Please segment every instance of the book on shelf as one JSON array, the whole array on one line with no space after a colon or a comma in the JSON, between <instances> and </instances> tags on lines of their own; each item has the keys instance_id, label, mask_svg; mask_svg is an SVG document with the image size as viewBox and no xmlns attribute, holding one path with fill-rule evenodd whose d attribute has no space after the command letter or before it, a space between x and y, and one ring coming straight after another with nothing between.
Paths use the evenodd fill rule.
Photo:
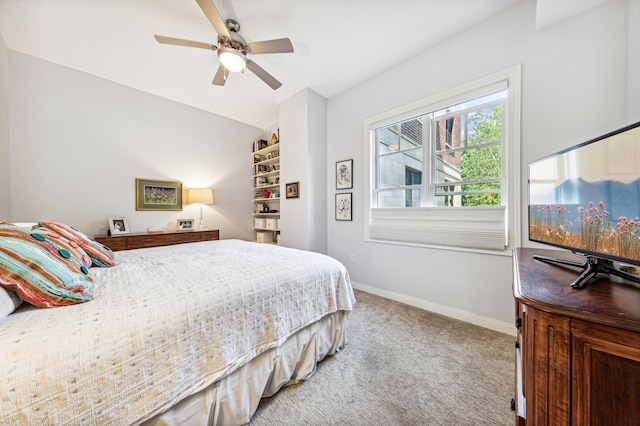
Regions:
<instances>
[{"instance_id":1,"label":"book on shelf","mask_svg":"<svg viewBox=\"0 0 640 426\"><path fill-rule=\"evenodd\" d=\"M268 146L268 142L266 140L260 139L258 140L256 140L253 145L253 152L255 152L265 148Z\"/></svg>"}]
</instances>

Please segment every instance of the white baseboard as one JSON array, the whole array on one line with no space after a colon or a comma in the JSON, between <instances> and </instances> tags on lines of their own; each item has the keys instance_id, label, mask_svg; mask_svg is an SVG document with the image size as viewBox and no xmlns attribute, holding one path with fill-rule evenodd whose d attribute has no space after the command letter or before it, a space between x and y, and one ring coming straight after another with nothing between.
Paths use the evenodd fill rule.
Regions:
<instances>
[{"instance_id":1,"label":"white baseboard","mask_svg":"<svg viewBox=\"0 0 640 426\"><path fill-rule=\"evenodd\" d=\"M463 321L506 334L516 336L515 326L513 324L482 316L458 309L443 305L438 304L421 299L399 293L381 289L352 281L353 288L359 290L416 307L432 312Z\"/></svg>"}]
</instances>

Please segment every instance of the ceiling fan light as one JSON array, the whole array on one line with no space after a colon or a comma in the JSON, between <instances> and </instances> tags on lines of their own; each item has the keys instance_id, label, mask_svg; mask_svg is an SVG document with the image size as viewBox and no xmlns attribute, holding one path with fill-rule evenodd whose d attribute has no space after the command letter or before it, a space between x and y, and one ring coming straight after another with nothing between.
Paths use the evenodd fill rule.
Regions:
<instances>
[{"instance_id":1,"label":"ceiling fan light","mask_svg":"<svg viewBox=\"0 0 640 426\"><path fill-rule=\"evenodd\" d=\"M246 60L243 54L235 49L227 48L220 48L218 51L218 55L221 62L224 67L230 72L239 72L243 71L246 65Z\"/></svg>"}]
</instances>

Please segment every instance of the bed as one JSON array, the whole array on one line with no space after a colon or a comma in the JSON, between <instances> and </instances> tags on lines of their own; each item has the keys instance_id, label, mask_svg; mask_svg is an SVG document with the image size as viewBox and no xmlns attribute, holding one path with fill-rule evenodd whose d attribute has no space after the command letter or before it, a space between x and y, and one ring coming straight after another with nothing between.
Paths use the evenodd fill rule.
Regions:
<instances>
[{"instance_id":1,"label":"bed","mask_svg":"<svg viewBox=\"0 0 640 426\"><path fill-rule=\"evenodd\" d=\"M242 424L249 422L261 398L275 394L282 386L304 380L314 373L317 362L343 348L346 343L345 320L355 301L347 271L339 262L324 255L276 246L235 240L221 240L115 252L115 267L89 268L93 279L93 298L89 302L44 309L25 303L0 321L0 382L3 390L0 399L0 424L107 424L111 425Z\"/></svg>"}]
</instances>

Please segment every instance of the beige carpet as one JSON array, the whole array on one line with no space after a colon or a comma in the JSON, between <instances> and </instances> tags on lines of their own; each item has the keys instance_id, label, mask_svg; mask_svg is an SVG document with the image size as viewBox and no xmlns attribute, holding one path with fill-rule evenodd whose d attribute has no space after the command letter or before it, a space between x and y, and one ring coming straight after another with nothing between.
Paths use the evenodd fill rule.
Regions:
<instances>
[{"instance_id":1,"label":"beige carpet","mask_svg":"<svg viewBox=\"0 0 640 426\"><path fill-rule=\"evenodd\" d=\"M514 379L514 337L455 320L363 292L356 292L357 305L347 320L348 344L342 351L320 363L315 374L305 382L285 388L273 397L262 401L250 424L255 426L278 425L514 425L514 416L510 409Z\"/></svg>"}]
</instances>

